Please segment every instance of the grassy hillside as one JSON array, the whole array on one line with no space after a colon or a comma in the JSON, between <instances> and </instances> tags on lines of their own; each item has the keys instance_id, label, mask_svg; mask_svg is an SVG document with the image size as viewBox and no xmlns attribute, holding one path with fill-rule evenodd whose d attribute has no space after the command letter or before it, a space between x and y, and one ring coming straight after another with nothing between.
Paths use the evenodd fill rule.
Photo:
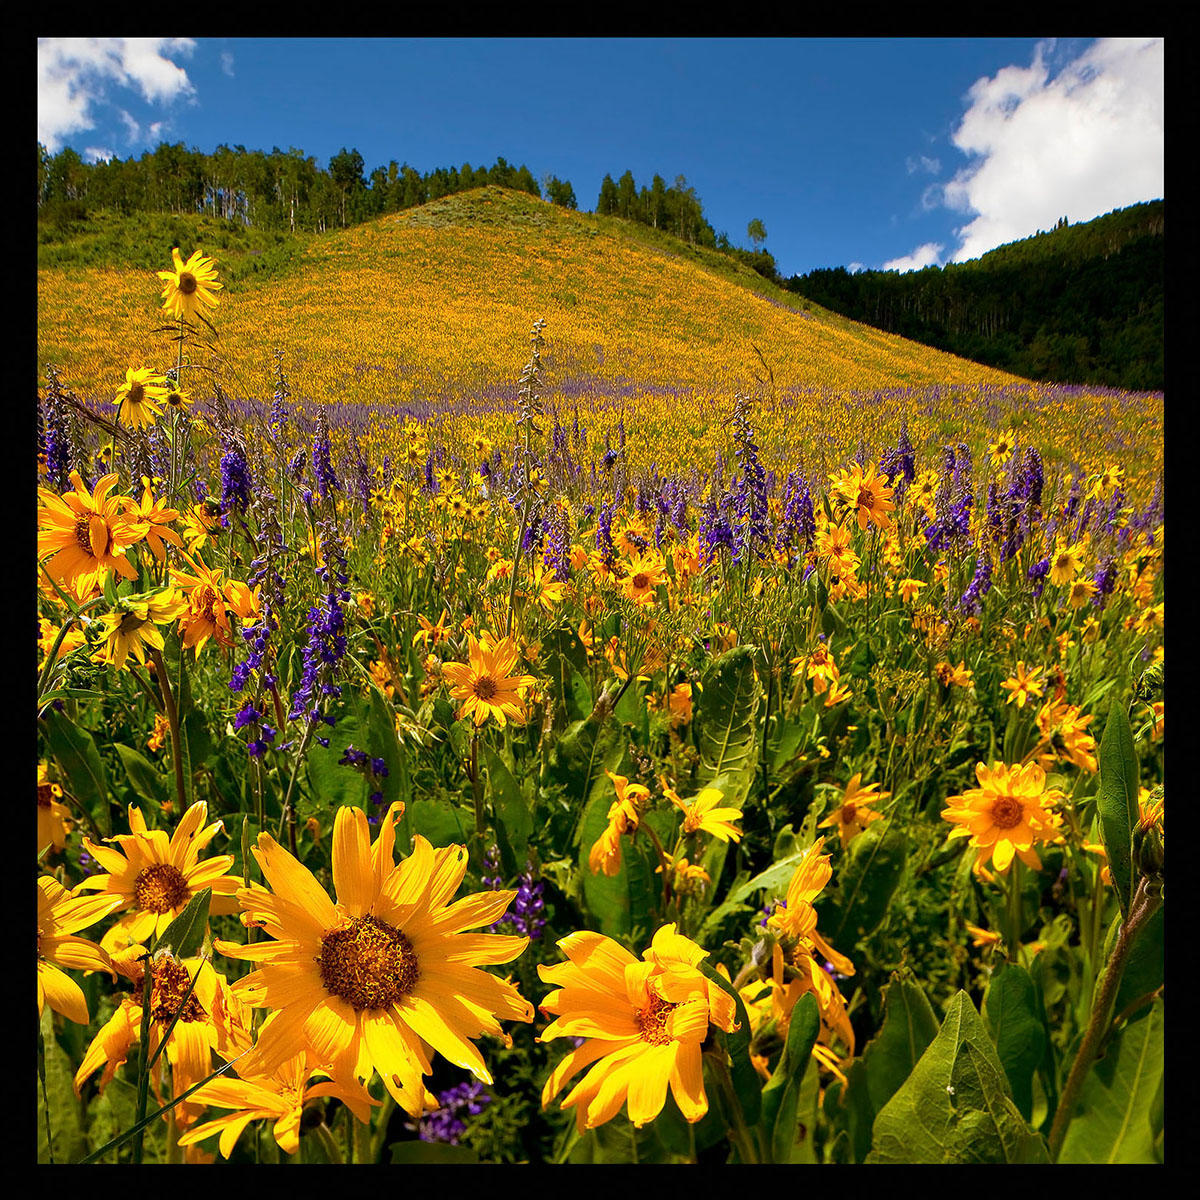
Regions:
<instances>
[{"instance_id":1,"label":"grassy hillside","mask_svg":"<svg viewBox=\"0 0 1200 1200\"><path fill-rule=\"evenodd\" d=\"M1062 446L1094 435L1101 409L1115 408L1100 424L1125 439L1123 407L1105 396L1067 405L1032 392L1013 377L825 312L771 285L735 262L623 221L565 210L512 191L489 186L279 250L266 270L253 270L254 246L218 244L223 231L196 229L195 246L212 253L231 283L215 320L220 333L212 363L232 397L269 399L273 350L281 347L294 394L302 400L354 406L385 418L389 410L464 422L503 440L511 437L508 423L531 322L546 319L546 403L645 426L644 453L668 462L707 458L725 440L721 424L739 390L764 394L763 441L785 461L801 453L839 454L864 439L873 447L894 436L906 416L917 444L961 437L964 406L981 428L1040 421ZM136 270L121 264L121 236L111 230L44 253L39 278L39 367L53 362L76 393L106 401L129 367L172 363L162 322L144 246ZM165 268L180 219L165 218L158 260ZM760 352L774 377L774 389L760 385ZM1141 417L1128 423L1132 437L1148 426Z\"/></svg>"}]
</instances>

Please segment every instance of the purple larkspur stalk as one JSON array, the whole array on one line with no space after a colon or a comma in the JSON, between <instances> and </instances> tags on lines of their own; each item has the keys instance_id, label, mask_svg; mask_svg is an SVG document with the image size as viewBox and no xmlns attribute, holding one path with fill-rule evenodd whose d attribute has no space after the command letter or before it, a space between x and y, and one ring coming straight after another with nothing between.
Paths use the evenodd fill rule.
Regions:
<instances>
[{"instance_id":1,"label":"purple larkspur stalk","mask_svg":"<svg viewBox=\"0 0 1200 1200\"><path fill-rule=\"evenodd\" d=\"M245 513L251 503L253 486L244 446L238 437L230 431L223 431L221 438L224 450L220 463L222 490L221 507L227 512Z\"/></svg>"},{"instance_id":2,"label":"purple larkspur stalk","mask_svg":"<svg viewBox=\"0 0 1200 1200\"><path fill-rule=\"evenodd\" d=\"M978 557L975 572L971 582L959 601L960 610L971 616L978 616L982 609L981 599L991 588L992 565L989 553L981 547Z\"/></svg>"},{"instance_id":3,"label":"purple larkspur stalk","mask_svg":"<svg viewBox=\"0 0 1200 1200\"><path fill-rule=\"evenodd\" d=\"M758 456L758 450L749 416L750 398L743 396L737 396L732 421L736 457L741 468L740 475L733 485L734 509L739 522L734 528L733 560L737 562L744 558L763 557L766 547L770 544L769 517L766 475Z\"/></svg>"},{"instance_id":4,"label":"purple larkspur stalk","mask_svg":"<svg viewBox=\"0 0 1200 1200\"><path fill-rule=\"evenodd\" d=\"M1032 595L1036 600L1042 594L1050 569L1050 561L1048 557L1044 557L1029 568L1026 576L1033 585Z\"/></svg>"},{"instance_id":5,"label":"purple larkspur stalk","mask_svg":"<svg viewBox=\"0 0 1200 1200\"><path fill-rule=\"evenodd\" d=\"M312 448L312 458L313 472L318 493L323 501L333 492L342 489L332 465L332 456L326 412L323 406L317 413L317 428Z\"/></svg>"},{"instance_id":6,"label":"purple larkspur stalk","mask_svg":"<svg viewBox=\"0 0 1200 1200\"><path fill-rule=\"evenodd\" d=\"M548 569L553 570L558 579L565 581L570 578L568 519L566 511L562 509L553 510L547 521L547 537L543 555L544 566Z\"/></svg>"},{"instance_id":7,"label":"purple larkspur stalk","mask_svg":"<svg viewBox=\"0 0 1200 1200\"><path fill-rule=\"evenodd\" d=\"M437 1094L439 1108L420 1117L417 1126L419 1139L426 1142L441 1142L456 1145L467 1128L466 1117L477 1115L492 1099L481 1082L472 1080L455 1086Z\"/></svg>"}]
</instances>

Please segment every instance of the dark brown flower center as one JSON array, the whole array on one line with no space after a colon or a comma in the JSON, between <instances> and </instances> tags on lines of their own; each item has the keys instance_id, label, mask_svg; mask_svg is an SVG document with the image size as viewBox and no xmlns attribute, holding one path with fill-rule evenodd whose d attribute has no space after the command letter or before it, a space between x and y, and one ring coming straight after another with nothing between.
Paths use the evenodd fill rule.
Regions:
<instances>
[{"instance_id":1,"label":"dark brown flower center","mask_svg":"<svg viewBox=\"0 0 1200 1200\"><path fill-rule=\"evenodd\" d=\"M196 291L198 286L196 278L190 272L182 272L179 277L178 289L184 295L191 295Z\"/></svg>"},{"instance_id":2,"label":"dark brown flower center","mask_svg":"<svg viewBox=\"0 0 1200 1200\"><path fill-rule=\"evenodd\" d=\"M91 534L90 515L84 514L76 518L74 529L75 539L80 548L84 550L89 556L93 556L91 541Z\"/></svg>"},{"instance_id":3,"label":"dark brown flower center","mask_svg":"<svg viewBox=\"0 0 1200 1200\"><path fill-rule=\"evenodd\" d=\"M411 992L419 979L419 967L412 945L402 932L373 916L351 918L346 927L324 934L317 960L323 984L327 991L347 1001L356 1011L385 1009Z\"/></svg>"},{"instance_id":4,"label":"dark brown flower center","mask_svg":"<svg viewBox=\"0 0 1200 1200\"><path fill-rule=\"evenodd\" d=\"M635 590L644 590L648 585L648 575L644 572L638 572L632 578L632 585Z\"/></svg>"},{"instance_id":5,"label":"dark brown flower center","mask_svg":"<svg viewBox=\"0 0 1200 1200\"><path fill-rule=\"evenodd\" d=\"M1013 828L1021 823L1023 815L1022 805L1012 796L999 796L992 806L991 812L993 824L998 828L1004 830Z\"/></svg>"},{"instance_id":6,"label":"dark brown flower center","mask_svg":"<svg viewBox=\"0 0 1200 1200\"><path fill-rule=\"evenodd\" d=\"M191 985L191 976L182 963L172 958L164 957L152 966L153 987L151 1003L151 1019L163 1025L169 1024L179 1011L179 1020L185 1022L205 1021L207 1016L203 1007L193 992L183 1004L183 1000Z\"/></svg>"},{"instance_id":7,"label":"dark brown flower center","mask_svg":"<svg viewBox=\"0 0 1200 1200\"><path fill-rule=\"evenodd\" d=\"M678 1005L652 995L647 1006L635 1012L635 1017L642 1040L651 1044L660 1045L669 1043L672 1039L666 1028L667 1021L670 1014Z\"/></svg>"},{"instance_id":8,"label":"dark brown flower center","mask_svg":"<svg viewBox=\"0 0 1200 1200\"><path fill-rule=\"evenodd\" d=\"M860 488L857 499L857 507L869 509L873 509L875 501L875 497L871 489L865 488Z\"/></svg>"},{"instance_id":9,"label":"dark brown flower center","mask_svg":"<svg viewBox=\"0 0 1200 1200\"><path fill-rule=\"evenodd\" d=\"M497 693L498 689L494 680L488 676L482 676L474 683L473 690L476 698L485 701L491 700Z\"/></svg>"},{"instance_id":10,"label":"dark brown flower center","mask_svg":"<svg viewBox=\"0 0 1200 1200\"><path fill-rule=\"evenodd\" d=\"M37 802L39 807L50 808L53 800L52 784L46 783L37 785Z\"/></svg>"},{"instance_id":11,"label":"dark brown flower center","mask_svg":"<svg viewBox=\"0 0 1200 1200\"><path fill-rule=\"evenodd\" d=\"M168 393L167 400L169 405L173 407L178 407L182 402L182 395L177 391L172 390Z\"/></svg>"},{"instance_id":12,"label":"dark brown flower center","mask_svg":"<svg viewBox=\"0 0 1200 1200\"><path fill-rule=\"evenodd\" d=\"M136 405L142 403L145 397L144 385L136 383L130 386L127 399L131 405Z\"/></svg>"},{"instance_id":13,"label":"dark brown flower center","mask_svg":"<svg viewBox=\"0 0 1200 1200\"><path fill-rule=\"evenodd\" d=\"M842 805L841 818L844 824L850 824L855 820L857 809L856 805L852 801Z\"/></svg>"},{"instance_id":14,"label":"dark brown flower center","mask_svg":"<svg viewBox=\"0 0 1200 1200\"><path fill-rule=\"evenodd\" d=\"M141 871L134 882L133 893L135 902L139 910L161 914L172 910L183 904L189 896L190 889L185 878L178 868L171 864L157 864Z\"/></svg>"}]
</instances>

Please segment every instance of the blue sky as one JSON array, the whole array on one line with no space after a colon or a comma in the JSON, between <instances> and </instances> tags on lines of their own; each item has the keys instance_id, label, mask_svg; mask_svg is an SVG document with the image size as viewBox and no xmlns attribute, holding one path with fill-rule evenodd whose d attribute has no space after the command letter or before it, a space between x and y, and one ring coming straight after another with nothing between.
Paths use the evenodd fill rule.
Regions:
<instances>
[{"instance_id":1,"label":"blue sky","mask_svg":"<svg viewBox=\"0 0 1200 1200\"><path fill-rule=\"evenodd\" d=\"M1163 194L1163 39L304 39L179 38L173 39L39 39L39 139L53 150L69 144L87 158L138 155L165 139L210 151L221 142L253 149L296 146L323 165L343 146L359 149L369 170L394 158L424 171L448 165L490 165L497 157L572 181L581 209L593 209L603 175L631 169L640 187L657 171L670 183L681 173L694 186L712 226L747 247L746 225L755 216L768 228L767 245L785 276L824 266L908 268L969 258L1067 217L1072 223Z\"/></svg>"}]
</instances>

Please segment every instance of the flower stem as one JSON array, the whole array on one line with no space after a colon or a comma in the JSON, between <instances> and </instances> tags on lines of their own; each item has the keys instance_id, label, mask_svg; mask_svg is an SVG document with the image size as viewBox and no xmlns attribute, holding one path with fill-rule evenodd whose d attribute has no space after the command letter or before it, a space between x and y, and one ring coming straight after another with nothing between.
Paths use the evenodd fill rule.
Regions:
<instances>
[{"instance_id":1,"label":"flower stem","mask_svg":"<svg viewBox=\"0 0 1200 1200\"><path fill-rule=\"evenodd\" d=\"M1124 971L1129 952L1137 936L1161 903L1161 896L1150 894L1147 877L1143 876L1139 881L1127 916L1120 926L1116 943L1105 969L1086 1032L1077 1052L1057 1107L1049 1136L1049 1153L1052 1163L1057 1160L1081 1090L1088 1072L1110 1027L1110 1015Z\"/></svg>"},{"instance_id":2,"label":"flower stem","mask_svg":"<svg viewBox=\"0 0 1200 1200\"><path fill-rule=\"evenodd\" d=\"M172 756L176 787L176 792L181 814L187 809L186 788L182 752L182 740L180 722L173 692L171 688L165 663L159 650L148 646L148 652L154 665L159 684L168 721L172 743ZM181 657L185 652L182 646L180 652Z\"/></svg>"}]
</instances>

